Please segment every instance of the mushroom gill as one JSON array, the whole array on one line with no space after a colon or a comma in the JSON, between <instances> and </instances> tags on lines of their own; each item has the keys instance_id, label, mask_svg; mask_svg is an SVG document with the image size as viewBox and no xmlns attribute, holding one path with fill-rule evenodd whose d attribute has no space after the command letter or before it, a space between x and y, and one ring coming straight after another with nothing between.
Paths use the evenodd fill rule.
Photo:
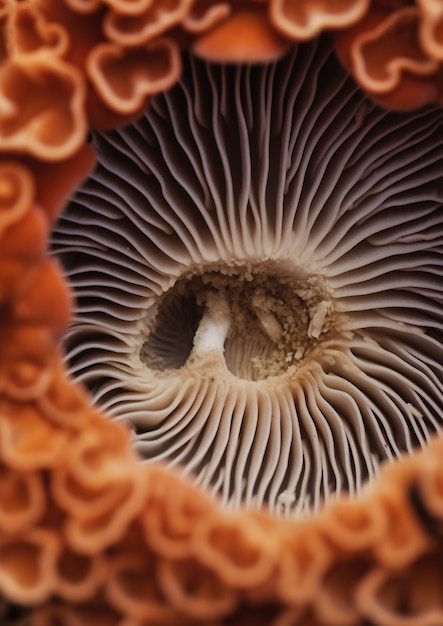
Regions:
<instances>
[{"instance_id":1,"label":"mushroom gill","mask_svg":"<svg viewBox=\"0 0 443 626\"><path fill-rule=\"evenodd\" d=\"M221 498L226 507L265 507L277 514L289 515L317 510L323 501L341 492L356 494L377 474L380 465L424 447L441 426L443 384L442 375L443 113L430 106L408 114L387 112L370 101L337 62L327 38L299 45L279 62L263 65L215 65L185 56L182 80L172 89L154 98L146 115L126 128L91 134L99 165L77 193L53 231L53 251L61 260L77 297L76 313L64 340L71 373L90 388L94 399L112 419L127 421L132 426L134 447L148 461L166 461Z\"/></svg>"}]
</instances>

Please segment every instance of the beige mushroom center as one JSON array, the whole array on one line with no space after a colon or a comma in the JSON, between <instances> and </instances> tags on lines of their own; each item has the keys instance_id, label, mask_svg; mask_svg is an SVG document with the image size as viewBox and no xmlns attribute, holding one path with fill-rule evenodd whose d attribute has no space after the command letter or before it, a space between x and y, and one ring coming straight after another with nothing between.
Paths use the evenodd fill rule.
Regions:
<instances>
[{"instance_id":1,"label":"beige mushroom center","mask_svg":"<svg viewBox=\"0 0 443 626\"><path fill-rule=\"evenodd\" d=\"M255 381L294 372L298 365L311 354L314 349L338 327L332 300L319 276L298 278L275 270L272 266L264 263L255 266L215 269L179 279L163 297L154 315L150 311L147 321L147 335L140 353L140 358L149 368L161 371L184 367L198 367L203 359L206 365L208 355L238 378Z\"/></svg>"}]
</instances>

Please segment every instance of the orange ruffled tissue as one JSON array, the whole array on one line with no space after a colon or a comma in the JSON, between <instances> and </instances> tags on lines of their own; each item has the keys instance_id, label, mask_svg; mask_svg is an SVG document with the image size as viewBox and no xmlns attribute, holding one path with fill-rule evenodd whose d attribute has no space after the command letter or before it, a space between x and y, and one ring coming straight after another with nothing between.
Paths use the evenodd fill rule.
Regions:
<instances>
[{"instance_id":1,"label":"orange ruffled tissue","mask_svg":"<svg viewBox=\"0 0 443 626\"><path fill-rule=\"evenodd\" d=\"M142 464L131 448L129 432L92 408L86 392L65 374L60 343L73 309L68 284L56 262L46 257L51 226L73 191L94 167L94 155L86 143L88 129L119 126L137 118L155 94L170 87L180 76L180 48L186 48L207 59L234 63L276 60L296 42L331 31L341 62L373 99L391 109L406 109L442 101L442 3L437 0L402 2L358 0L299 1L127 0L0 0L0 622L10 625L111 626L261 624L277 626L378 624L389 626L434 626L443 623L442 523L443 519L443 442L435 441L426 451L382 469L375 485L353 501L343 498L330 503L310 519L291 521L273 518L264 512L225 512L217 501L170 469Z\"/></svg>"}]
</instances>

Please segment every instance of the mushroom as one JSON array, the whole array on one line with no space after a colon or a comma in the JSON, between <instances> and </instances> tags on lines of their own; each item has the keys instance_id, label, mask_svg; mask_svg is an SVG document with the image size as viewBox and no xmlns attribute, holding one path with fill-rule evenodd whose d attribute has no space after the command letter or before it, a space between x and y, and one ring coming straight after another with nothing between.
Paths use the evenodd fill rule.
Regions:
<instances>
[{"instance_id":1,"label":"mushroom","mask_svg":"<svg viewBox=\"0 0 443 626\"><path fill-rule=\"evenodd\" d=\"M280 61L263 66L210 65L191 57L185 58L183 77L174 89L156 97L143 117L126 128L93 134L92 142L98 156L98 167L75 196L53 233L53 251L62 261L77 297L76 314L64 340L72 375L89 386L95 401L112 418L132 425L134 446L146 461L164 461L191 476L201 486L220 497L225 507L265 507L276 514L291 515L316 511L324 501L340 493L358 494L377 474L380 465L424 447L441 428L443 347L442 342L442 112L430 106L409 114L387 112L369 101L335 59L328 38L300 45Z\"/></svg>"}]
</instances>

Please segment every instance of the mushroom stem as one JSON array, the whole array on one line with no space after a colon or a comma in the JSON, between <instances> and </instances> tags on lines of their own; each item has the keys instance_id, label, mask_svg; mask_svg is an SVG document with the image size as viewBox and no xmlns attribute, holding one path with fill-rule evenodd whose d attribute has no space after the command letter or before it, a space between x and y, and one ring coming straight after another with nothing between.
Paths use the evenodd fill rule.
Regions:
<instances>
[{"instance_id":1,"label":"mushroom stem","mask_svg":"<svg viewBox=\"0 0 443 626\"><path fill-rule=\"evenodd\" d=\"M223 355L224 351L224 345L231 323L231 319L225 302L221 301L221 306L214 307L210 302L204 312L197 330L194 337L194 347L192 353L195 356L200 357L207 353L215 350Z\"/></svg>"}]
</instances>

